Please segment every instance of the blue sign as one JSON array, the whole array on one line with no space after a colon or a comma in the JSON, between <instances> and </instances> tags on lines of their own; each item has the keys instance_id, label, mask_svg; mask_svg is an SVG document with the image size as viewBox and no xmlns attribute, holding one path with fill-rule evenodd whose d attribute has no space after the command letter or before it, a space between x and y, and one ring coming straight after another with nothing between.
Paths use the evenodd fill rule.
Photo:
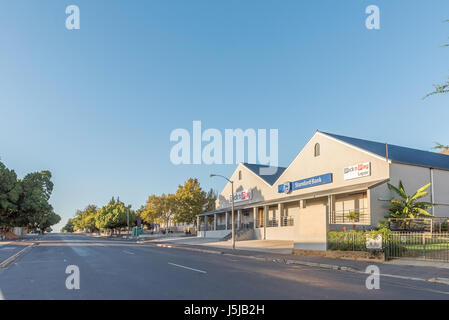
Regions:
<instances>
[{"instance_id":1,"label":"blue sign","mask_svg":"<svg viewBox=\"0 0 449 320\"><path fill-rule=\"evenodd\" d=\"M332 183L332 173L327 173L329 174L325 174L309 178L296 181L292 182L287 182L278 186L278 193L289 193L290 191L302 189L311 187L325 184Z\"/></svg>"}]
</instances>

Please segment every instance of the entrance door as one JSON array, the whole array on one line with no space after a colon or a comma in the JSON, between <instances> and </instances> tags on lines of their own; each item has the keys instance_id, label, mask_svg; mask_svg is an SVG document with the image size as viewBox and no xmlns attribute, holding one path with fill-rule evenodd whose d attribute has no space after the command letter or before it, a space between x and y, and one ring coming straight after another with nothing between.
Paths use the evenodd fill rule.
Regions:
<instances>
[{"instance_id":1,"label":"entrance door","mask_svg":"<svg viewBox=\"0 0 449 320\"><path fill-rule=\"evenodd\" d=\"M264 209L262 208L258 208L258 227L264 227Z\"/></svg>"}]
</instances>

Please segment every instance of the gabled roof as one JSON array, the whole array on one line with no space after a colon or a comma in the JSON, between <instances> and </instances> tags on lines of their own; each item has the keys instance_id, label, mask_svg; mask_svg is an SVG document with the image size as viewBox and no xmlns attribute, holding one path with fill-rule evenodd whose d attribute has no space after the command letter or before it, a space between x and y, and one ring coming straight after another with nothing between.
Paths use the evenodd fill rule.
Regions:
<instances>
[{"instance_id":1,"label":"gabled roof","mask_svg":"<svg viewBox=\"0 0 449 320\"><path fill-rule=\"evenodd\" d=\"M449 170L449 155L415 149L388 144L388 159L400 163L421 166L438 169ZM385 143L376 142L372 141L349 137L324 132L320 132L331 137L349 144L382 157L387 158L386 152L387 148Z\"/></svg>"},{"instance_id":2,"label":"gabled roof","mask_svg":"<svg viewBox=\"0 0 449 320\"><path fill-rule=\"evenodd\" d=\"M278 169L277 170L275 174L271 175L261 175L260 173L260 169L263 168L268 168L271 166L256 164L242 163L242 165L243 165L254 173L270 185L273 185L284 171L285 171L286 167L273 167Z\"/></svg>"}]
</instances>

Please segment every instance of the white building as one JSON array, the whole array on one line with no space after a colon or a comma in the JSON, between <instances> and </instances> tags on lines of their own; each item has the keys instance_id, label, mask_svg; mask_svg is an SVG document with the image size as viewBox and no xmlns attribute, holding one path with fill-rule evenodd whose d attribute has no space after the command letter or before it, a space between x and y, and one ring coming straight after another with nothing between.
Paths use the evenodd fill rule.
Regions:
<instances>
[{"instance_id":1,"label":"white building","mask_svg":"<svg viewBox=\"0 0 449 320\"><path fill-rule=\"evenodd\" d=\"M422 200L435 203L431 210L436 217L449 217L449 155L441 154L321 132L317 131L287 168L279 167L276 174L268 176L260 175L259 169L264 166L253 164L239 164L230 178L234 183L235 215L235 223L240 235L245 228L246 238L274 240L294 240L295 249L325 250L328 230L338 230L355 225L360 228L375 226L388 214L389 200L394 196L387 186L387 182L396 185L402 180L407 192L412 193L424 185L431 183L428 196ZM224 237L231 232L231 184L227 183L219 195L216 204L217 209L199 216L199 237ZM359 215L356 221L349 220L349 215L353 211Z\"/></svg>"}]
</instances>

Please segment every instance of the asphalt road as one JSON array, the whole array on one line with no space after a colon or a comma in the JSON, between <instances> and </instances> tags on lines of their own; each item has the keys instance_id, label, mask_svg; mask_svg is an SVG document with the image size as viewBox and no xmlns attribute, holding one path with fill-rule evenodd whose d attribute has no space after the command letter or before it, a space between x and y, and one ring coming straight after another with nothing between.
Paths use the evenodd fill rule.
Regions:
<instances>
[{"instance_id":1,"label":"asphalt road","mask_svg":"<svg viewBox=\"0 0 449 320\"><path fill-rule=\"evenodd\" d=\"M365 285L366 275L311 267L287 265L235 257L195 252L172 248L163 248L119 240L107 240L77 235L51 234L41 238L38 245L6 268L0 271L0 299L221 299L396 299L449 299L449 285L380 277L380 290L368 290ZM80 290L70 290L66 288L66 267L74 264L80 269Z\"/></svg>"}]
</instances>

